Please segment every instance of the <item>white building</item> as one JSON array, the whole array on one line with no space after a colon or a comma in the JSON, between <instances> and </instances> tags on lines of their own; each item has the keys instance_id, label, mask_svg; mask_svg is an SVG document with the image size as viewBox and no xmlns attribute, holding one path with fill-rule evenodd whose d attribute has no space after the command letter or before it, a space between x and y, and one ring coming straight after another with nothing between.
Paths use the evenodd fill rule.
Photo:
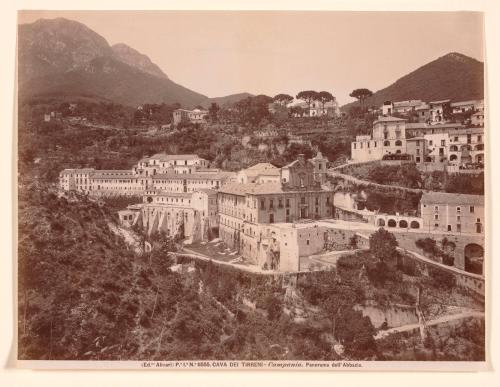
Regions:
<instances>
[{"instance_id":1,"label":"white building","mask_svg":"<svg viewBox=\"0 0 500 387\"><path fill-rule=\"evenodd\" d=\"M197 109L191 110L182 109L178 109L173 112L173 125L177 125L182 122L199 123L204 123L206 116L210 113L206 110Z\"/></svg>"},{"instance_id":2,"label":"white building","mask_svg":"<svg viewBox=\"0 0 500 387\"><path fill-rule=\"evenodd\" d=\"M405 119L393 117L387 117L381 116L373 123L372 135L367 135L357 136L355 141L351 143L351 160L358 162L362 162L382 159L384 155L391 154L399 154L406 153L406 146Z\"/></svg>"}]
</instances>

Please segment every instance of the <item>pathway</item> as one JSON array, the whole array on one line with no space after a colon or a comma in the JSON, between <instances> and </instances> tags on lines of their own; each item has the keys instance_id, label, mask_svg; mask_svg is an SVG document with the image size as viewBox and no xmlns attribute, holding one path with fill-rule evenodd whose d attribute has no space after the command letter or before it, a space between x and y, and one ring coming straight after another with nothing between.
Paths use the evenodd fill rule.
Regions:
<instances>
[{"instance_id":1,"label":"pathway","mask_svg":"<svg viewBox=\"0 0 500 387\"><path fill-rule=\"evenodd\" d=\"M428 327L437 325L457 320L469 318L471 317L482 318L484 319L485 315L484 312L471 311L467 311L461 313L443 316L432 320L426 321L425 326ZM420 323L415 323L413 324L409 324L394 328L386 330L380 331L374 336L375 340L381 339L391 334L405 332L420 329Z\"/></svg>"}]
</instances>

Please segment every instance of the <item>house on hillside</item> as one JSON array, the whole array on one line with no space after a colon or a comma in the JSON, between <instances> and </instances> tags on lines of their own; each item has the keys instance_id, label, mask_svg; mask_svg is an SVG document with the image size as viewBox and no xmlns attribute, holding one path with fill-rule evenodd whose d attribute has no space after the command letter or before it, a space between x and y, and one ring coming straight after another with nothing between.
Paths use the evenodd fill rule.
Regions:
<instances>
[{"instance_id":1,"label":"house on hillside","mask_svg":"<svg viewBox=\"0 0 500 387\"><path fill-rule=\"evenodd\" d=\"M205 123L207 115L210 113L206 110L196 109L192 110L180 109L176 109L173 113L173 125L177 125L184 122L197 123Z\"/></svg>"}]
</instances>

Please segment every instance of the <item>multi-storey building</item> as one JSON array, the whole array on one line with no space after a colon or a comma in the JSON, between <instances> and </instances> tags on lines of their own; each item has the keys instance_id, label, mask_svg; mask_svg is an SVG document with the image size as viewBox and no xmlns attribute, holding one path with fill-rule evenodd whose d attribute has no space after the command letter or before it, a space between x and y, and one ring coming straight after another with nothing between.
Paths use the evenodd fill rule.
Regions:
<instances>
[{"instance_id":1,"label":"multi-storey building","mask_svg":"<svg viewBox=\"0 0 500 387\"><path fill-rule=\"evenodd\" d=\"M356 136L356 141L351 143L351 157L353 161L361 162L373 160L381 160L385 154L397 154L406 153L406 144L405 119L393 117L387 117L381 116L373 123L372 135Z\"/></svg>"},{"instance_id":2,"label":"multi-storey building","mask_svg":"<svg viewBox=\"0 0 500 387\"><path fill-rule=\"evenodd\" d=\"M429 113L430 113L429 120L430 124L442 123L447 120L447 114L451 114L451 108L450 104L451 100L450 99L441 100L429 102L429 108L430 106Z\"/></svg>"},{"instance_id":3,"label":"multi-storey building","mask_svg":"<svg viewBox=\"0 0 500 387\"><path fill-rule=\"evenodd\" d=\"M412 112L426 104L420 100L409 100L405 101L399 101L395 102L387 101L384 102L381 108L382 114L385 115L390 116L394 114L408 114Z\"/></svg>"},{"instance_id":4,"label":"multi-storey building","mask_svg":"<svg viewBox=\"0 0 500 387\"><path fill-rule=\"evenodd\" d=\"M305 159L301 154L297 160L282 168L280 183L231 183L224 186L219 190L218 199L219 225L219 234L222 240L229 246L239 250L243 257L254 263L261 264L266 259L268 245L263 243L263 226L278 223L287 223L298 222L312 219L331 218L333 213L333 192L322 189L320 183L315 176L316 167L313 161Z\"/></svg>"},{"instance_id":5,"label":"multi-storey building","mask_svg":"<svg viewBox=\"0 0 500 387\"><path fill-rule=\"evenodd\" d=\"M191 110L182 109L178 109L173 112L173 121L174 125L178 125L178 124L183 122L198 123L204 123L206 116L210 113L206 110L197 109Z\"/></svg>"},{"instance_id":6,"label":"multi-storey building","mask_svg":"<svg viewBox=\"0 0 500 387\"><path fill-rule=\"evenodd\" d=\"M478 234L484 234L484 196L478 195L455 194L436 192L427 192L422 195L420 203L421 218L423 219L423 229L431 231Z\"/></svg>"},{"instance_id":7,"label":"multi-storey building","mask_svg":"<svg viewBox=\"0 0 500 387\"><path fill-rule=\"evenodd\" d=\"M92 190L91 177L95 171L93 168L85 168L81 169L65 169L60 172L59 179L59 186L61 190L68 191L77 191L81 192L88 193Z\"/></svg>"},{"instance_id":8,"label":"multi-storey building","mask_svg":"<svg viewBox=\"0 0 500 387\"><path fill-rule=\"evenodd\" d=\"M469 112L482 111L484 106L484 101L482 100L472 100L468 101L452 102L450 105L452 114L456 114Z\"/></svg>"},{"instance_id":9,"label":"multi-storey building","mask_svg":"<svg viewBox=\"0 0 500 387\"><path fill-rule=\"evenodd\" d=\"M447 133L451 135L455 132L467 127L460 123L447 123L437 124L431 125L425 122L420 122L418 123L406 123L405 127L407 138L420 137L429 134Z\"/></svg>"},{"instance_id":10,"label":"multi-storey building","mask_svg":"<svg viewBox=\"0 0 500 387\"><path fill-rule=\"evenodd\" d=\"M478 111L471 116L471 124L475 126L478 126L483 127L484 125L484 111Z\"/></svg>"},{"instance_id":11,"label":"multi-storey building","mask_svg":"<svg viewBox=\"0 0 500 387\"><path fill-rule=\"evenodd\" d=\"M351 150L352 160L359 162L378 160L382 160L384 155L401 153L407 154L417 163L451 163L457 166L473 163L480 164L484 163L484 127L466 127L462 124L450 123L431 125L424 123L407 123L402 119L395 119L391 117L380 117L374 124L372 135L357 136L356 141L351 143ZM396 127L400 130L400 137L405 136L404 140L397 140ZM386 122L395 123L387 126Z\"/></svg>"},{"instance_id":12,"label":"multi-storey building","mask_svg":"<svg viewBox=\"0 0 500 387\"><path fill-rule=\"evenodd\" d=\"M150 187L150 180L141 176L136 174L133 170L95 170L90 175L91 189L88 193L93 196L132 196L141 195L144 191Z\"/></svg>"},{"instance_id":13,"label":"multi-storey building","mask_svg":"<svg viewBox=\"0 0 500 387\"><path fill-rule=\"evenodd\" d=\"M163 153L159 153L150 157L146 157L140 160L134 170L138 174L148 176L159 174L172 171L176 173L191 173L200 168L207 168L209 164L207 160L201 158L197 155L192 154L180 155L170 155Z\"/></svg>"},{"instance_id":14,"label":"multi-storey building","mask_svg":"<svg viewBox=\"0 0 500 387\"><path fill-rule=\"evenodd\" d=\"M59 186L62 191L76 191L95 196L118 196L122 195L129 196L141 195L147 190L151 189L166 190L176 192L191 192L201 189L217 189L223 184L233 178L235 173L207 168L209 162L195 155L174 155L159 154L142 159L130 170L105 170L83 169L67 169L60 172Z\"/></svg>"},{"instance_id":15,"label":"multi-storey building","mask_svg":"<svg viewBox=\"0 0 500 387\"><path fill-rule=\"evenodd\" d=\"M154 175L151 179L153 188L164 191L177 192L193 192L200 189L219 189L224 184L234 178L235 173L226 171L220 171L215 173L209 172L197 172L185 174L178 174L172 172Z\"/></svg>"},{"instance_id":16,"label":"multi-storey building","mask_svg":"<svg viewBox=\"0 0 500 387\"><path fill-rule=\"evenodd\" d=\"M150 235L157 232L161 232L168 236L188 239L192 242L207 240L212 235L216 235L218 227L217 204L216 197L218 193L214 190L200 189L190 193L178 192L169 192L158 190L147 190L143 196L143 203L131 205L125 210L119 211L119 218L121 223L128 226L139 225Z\"/></svg>"}]
</instances>

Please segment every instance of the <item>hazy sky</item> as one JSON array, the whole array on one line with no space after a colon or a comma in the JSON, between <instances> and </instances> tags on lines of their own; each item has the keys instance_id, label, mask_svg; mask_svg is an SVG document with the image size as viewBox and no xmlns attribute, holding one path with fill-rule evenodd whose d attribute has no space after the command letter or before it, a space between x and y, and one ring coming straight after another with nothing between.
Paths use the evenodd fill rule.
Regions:
<instances>
[{"instance_id":1,"label":"hazy sky","mask_svg":"<svg viewBox=\"0 0 500 387\"><path fill-rule=\"evenodd\" d=\"M103 11L67 12L46 11L42 12L24 12L20 17L20 22L31 22L41 18L52 18L61 16L81 22L104 37L111 44L122 42L149 56L173 81L212 98L242 92L272 95L283 92L294 95L301 90L326 90L332 92L342 104L352 100L348 95L355 88L366 87L374 91L386 87L397 79L424 64L450 52L459 52L483 61L483 19L481 13L455 12L270 12L235 12Z\"/></svg>"}]
</instances>

